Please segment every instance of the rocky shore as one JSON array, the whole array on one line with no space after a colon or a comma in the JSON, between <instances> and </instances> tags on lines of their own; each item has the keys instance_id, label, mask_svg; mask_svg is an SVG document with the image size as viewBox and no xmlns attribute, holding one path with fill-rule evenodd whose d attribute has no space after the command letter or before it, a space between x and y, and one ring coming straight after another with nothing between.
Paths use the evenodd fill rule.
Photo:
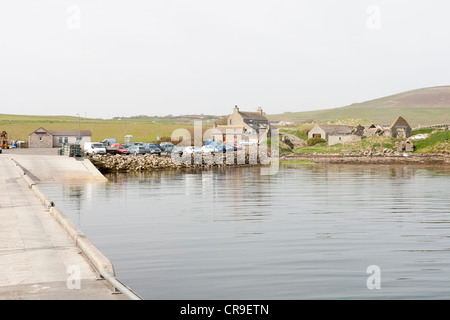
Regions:
<instances>
[{"instance_id":1,"label":"rocky shore","mask_svg":"<svg viewBox=\"0 0 450 320\"><path fill-rule=\"evenodd\" d=\"M312 153L304 154L292 154L280 155L280 161L307 161L317 163L344 164L379 164L394 165L398 164L403 165L450 165L450 155L446 154L403 154L395 152L386 154L379 153L355 154L310 154Z\"/></svg>"},{"instance_id":2,"label":"rocky shore","mask_svg":"<svg viewBox=\"0 0 450 320\"><path fill-rule=\"evenodd\" d=\"M224 154L222 158L212 156L212 158L204 157L195 157L191 155L173 160L170 156L142 155L133 155L129 156L115 155L96 155L90 158L91 162L103 173L126 172L135 172L168 169L209 169L217 167L244 166L251 166L260 165L267 162L261 161L256 155L242 154L240 158L236 153L227 158ZM361 164L410 165L450 165L450 155L444 154L402 154L398 153L376 154L369 153L365 154L319 154L310 153L306 154L280 154L279 161L304 161L318 163L343 164Z\"/></svg>"},{"instance_id":3,"label":"rocky shore","mask_svg":"<svg viewBox=\"0 0 450 320\"><path fill-rule=\"evenodd\" d=\"M90 158L91 162L103 173L145 171L165 169L208 169L216 167L243 166L257 165L261 163L257 155L241 154L234 153L227 157L225 154L213 155L209 157L203 157L200 155L186 155L182 157L172 159L172 156L160 156L147 154L143 155L132 155L128 156L116 155L96 155Z\"/></svg>"}]
</instances>

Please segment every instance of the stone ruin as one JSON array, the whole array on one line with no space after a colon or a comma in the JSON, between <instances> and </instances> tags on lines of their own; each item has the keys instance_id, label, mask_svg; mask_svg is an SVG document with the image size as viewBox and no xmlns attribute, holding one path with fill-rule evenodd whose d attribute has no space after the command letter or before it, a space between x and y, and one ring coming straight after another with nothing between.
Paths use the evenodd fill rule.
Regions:
<instances>
[{"instance_id":1,"label":"stone ruin","mask_svg":"<svg viewBox=\"0 0 450 320\"><path fill-rule=\"evenodd\" d=\"M412 152L414 151L414 147L413 143L409 140L405 140L407 141L402 141L396 142L395 147L398 152Z\"/></svg>"}]
</instances>

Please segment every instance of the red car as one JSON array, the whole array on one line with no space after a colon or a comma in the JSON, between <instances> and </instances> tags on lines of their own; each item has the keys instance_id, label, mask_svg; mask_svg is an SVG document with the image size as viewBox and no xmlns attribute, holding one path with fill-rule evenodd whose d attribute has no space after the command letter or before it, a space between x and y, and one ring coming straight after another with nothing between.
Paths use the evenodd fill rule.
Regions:
<instances>
[{"instance_id":1,"label":"red car","mask_svg":"<svg viewBox=\"0 0 450 320\"><path fill-rule=\"evenodd\" d=\"M129 150L125 148L120 144L112 144L111 147L118 148L120 149L117 150L117 154L123 154L128 155L130 154Z\"/></svg>"}]
</instances>

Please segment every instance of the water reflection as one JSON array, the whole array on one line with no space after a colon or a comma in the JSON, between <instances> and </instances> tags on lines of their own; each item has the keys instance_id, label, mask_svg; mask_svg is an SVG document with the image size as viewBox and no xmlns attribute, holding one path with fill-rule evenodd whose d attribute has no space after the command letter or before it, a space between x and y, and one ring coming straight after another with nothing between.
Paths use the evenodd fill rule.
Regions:
<instances>
[{"instance_id":1,"label":"water reflection","mask_svg":"<svg viewBox=\"0 0 450 320\"><path fill-rule=\"evenodd\" d=\"M449 185L450 169L425 167L324 165L282 165L275 176L261 176L258 168L224 168L207 171L165 171L108 175L109 184L89 183L77 185L44 185L45 190L64 211L113 262L120 278L147 299L212 299L397 298L450 298L448 276L450 238ZM378 264L383 272L383 291L376 293L365 287L367 265Z\"/></svg>"}]
</instances>

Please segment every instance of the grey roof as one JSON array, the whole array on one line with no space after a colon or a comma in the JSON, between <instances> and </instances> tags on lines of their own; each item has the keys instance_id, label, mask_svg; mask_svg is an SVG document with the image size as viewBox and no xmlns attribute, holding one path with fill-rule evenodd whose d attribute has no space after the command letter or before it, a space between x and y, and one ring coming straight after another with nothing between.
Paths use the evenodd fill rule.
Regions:
<instances>
[{"instance_id":1,"label":"grey roof","mask_svg":"<svg viewBox=\"0 0 450 320\"><path fill-rule=\"evenodd\" d=\"M75 130L48 130L49 134L53 135L54 136L78 136L80 133L80 136L92 136L92 132L89 130L79 130L81 131Z\"/></svg>"},{"instance_id":2,"label":"grey roof","mask_svg":"<svg viewBox=\"0 0 450 320\"><path fill-rule=\"evenodd\" d=\"M257 112L245 112L239 111L238 113L241 115L244 121L247 120L252 120L263 121L268 122L268 118L263 114L261 114Z\"/></svg>"},{"instance_id":3,"label":"grey roof","mask_svg":"<svg viewBox=\"0 0 450 320\"><path fill-rule=\"evenodd\" d=\"M319 124L318 126L325 132L327 133L344 134L348 134L352 133L354 127L345 125L323 125Z\"/></svg>"}]
</instances>

